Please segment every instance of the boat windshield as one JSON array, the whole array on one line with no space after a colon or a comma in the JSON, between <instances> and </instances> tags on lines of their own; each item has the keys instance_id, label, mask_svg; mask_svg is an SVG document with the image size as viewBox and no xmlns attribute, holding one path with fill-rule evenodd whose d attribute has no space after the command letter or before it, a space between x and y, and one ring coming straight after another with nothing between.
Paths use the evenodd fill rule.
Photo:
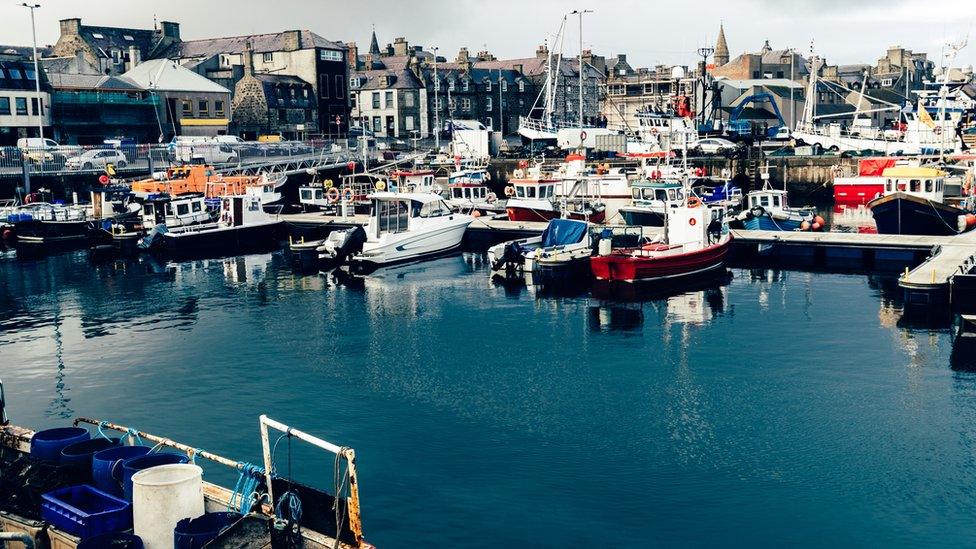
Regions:
<instances>
[{"instance_id":1,"label":"boat windshield","mask_svg":"<svg viewBox=\"0 0 976 549\"><path fill-rule=\"evenodd\" d=\"M407 202L398 200L374 200L374 205L373 209L377 222L378 229L380 233L399 233L408 230L409 215L409 211Z\"/></svg>"}]
</instances>

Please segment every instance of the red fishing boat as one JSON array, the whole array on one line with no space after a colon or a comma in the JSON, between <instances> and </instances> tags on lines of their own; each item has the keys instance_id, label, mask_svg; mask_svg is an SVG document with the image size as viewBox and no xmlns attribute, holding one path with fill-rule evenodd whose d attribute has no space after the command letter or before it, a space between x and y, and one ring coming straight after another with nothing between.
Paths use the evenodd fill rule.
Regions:
<instances>
[{"instance_id":1,"label":"red fishing boat","mask_svg":"<svg viewBox=\"0 0 976 549\"><path fill-rule=\"evenodd\" d=\"M606 212L604 205L584 198L561 199L556 196L556 187L563 184L562 180L545 179L511 179L506 190L507 201L506 210L511 221L538 221L547 222L553 219L564 218L600 223L605 220Z\"/></svg>"},{"instance_id":2,"label":"red fishing boat","mask_svg":"<svg viewBox=\"0 0 976 549\"><path fill-rule=\"evenodd\" d=\"M899 159L891 157L883 157L879 158L866 158L859 161L858 175L846 177L840 176L835 177L832 184L835 204L854 205L863 205L884 194L885 180L883 173L885 169L896 165Z\"/></svg>"},{"instance_id":3,"label":"red fishing boat","mask_svg":"<svg viewBox=\"0 0 976 549\"><path fill-rule=\"evenodd\" d=\"M602 249L600 254L591 258L591 269L596 279L607 281L638 282L675 279L702 274L721 268L724 264L731 242L731 235L724 221L724 209L704 207L696 198L691 198L690 204L669 210L665 235L633 248Z\"/></svg>"}]
</instances>

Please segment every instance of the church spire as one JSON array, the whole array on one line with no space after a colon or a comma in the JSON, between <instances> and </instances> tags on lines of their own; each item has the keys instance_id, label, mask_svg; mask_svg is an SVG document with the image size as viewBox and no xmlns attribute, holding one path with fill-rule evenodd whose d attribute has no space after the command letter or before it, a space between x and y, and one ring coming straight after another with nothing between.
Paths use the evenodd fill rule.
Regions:
<instances>
[{"instance_id":1,"label":"church spire","mask_svg":"<svg viewBox=\"0 0 976 549\"><path fill-rule=\"evenodd\" d=\"M724 31L724 24L720 22L720 29L714 52L713 60L716 67L722 66L726 64L730 61L730 55Z\"/></svg>"},{"instance_id":2,"label":"church spire","mask_svg":"<svg viewBox=\"0 0 976 549\"><path fill-rule=\"evenodd\" d=\"M370 47L369 53L372 54L378 58L381 52L379 47L377 37L375 31L375 27L374 25L372 32Z\"/></svg>"}]
</instances>

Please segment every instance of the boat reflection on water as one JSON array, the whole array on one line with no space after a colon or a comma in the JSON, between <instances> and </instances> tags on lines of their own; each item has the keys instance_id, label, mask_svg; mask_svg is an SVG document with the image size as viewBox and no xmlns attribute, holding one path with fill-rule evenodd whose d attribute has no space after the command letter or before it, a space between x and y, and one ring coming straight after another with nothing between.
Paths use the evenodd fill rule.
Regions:
<instances>
[{"instance_id":1,"label":"boat reflection on water","mask_svg":"<svg viewBox=\"0 0 976 549\"><path fill-rule=\"evenodd\" d=\"M595 281L592 287L593 296L599 298L626 301L639 301L658 300L685 293L712 289L728 285L733 277L731 272L726 268L715 272L707 273L700 276L684 277L673 282L656 280L649 283L635 282L620 283L608 281Z\"/></svg>"},{"instance_id":2,"label":"boat reflection on water","mask_svg":"<svg viewBox=\"0 0 976 549\"><path fill-rule=\"evenodd\" d=\"M976 316L970 315L961 315L956 319L954 334L950 356L950 366L952 370L959 372L976 373Z\"/></svg>"},{"instance_id":3,"label":"boat reflection on water","mask_svg":"<svg viewBox=\"0 0 976 549\"><path fill-rule=\"evenodd\" d=\"M832 209L829 222L832 231L837 232L857 233L866 234L877 234L877 228L871 210L864 205L835 204Z\"/></svg>"}]
</instances>

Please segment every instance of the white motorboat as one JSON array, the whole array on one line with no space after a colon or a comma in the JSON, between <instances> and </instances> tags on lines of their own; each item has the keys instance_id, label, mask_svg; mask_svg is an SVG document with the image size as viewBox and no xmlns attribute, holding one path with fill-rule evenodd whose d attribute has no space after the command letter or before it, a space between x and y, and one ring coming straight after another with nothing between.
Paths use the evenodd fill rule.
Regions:
<instances>
[{"instance_id":1,"label":"white motorboat","mask_svg":"<svg viewBox=\"0 0 976 549\"><path fill-rule=\"evenodd\" d=\"M320 264L325 268L348 264L351 272L358 274L367 274L379 268L401 263L418 261L443 255L459 250L467 227L475 218L471 216L454 212L441 197L430 193L410 193L378 192L371 195L372 211L365 228L359 227L331 233L319 250Z\"/></svg>"}]
</instances>

